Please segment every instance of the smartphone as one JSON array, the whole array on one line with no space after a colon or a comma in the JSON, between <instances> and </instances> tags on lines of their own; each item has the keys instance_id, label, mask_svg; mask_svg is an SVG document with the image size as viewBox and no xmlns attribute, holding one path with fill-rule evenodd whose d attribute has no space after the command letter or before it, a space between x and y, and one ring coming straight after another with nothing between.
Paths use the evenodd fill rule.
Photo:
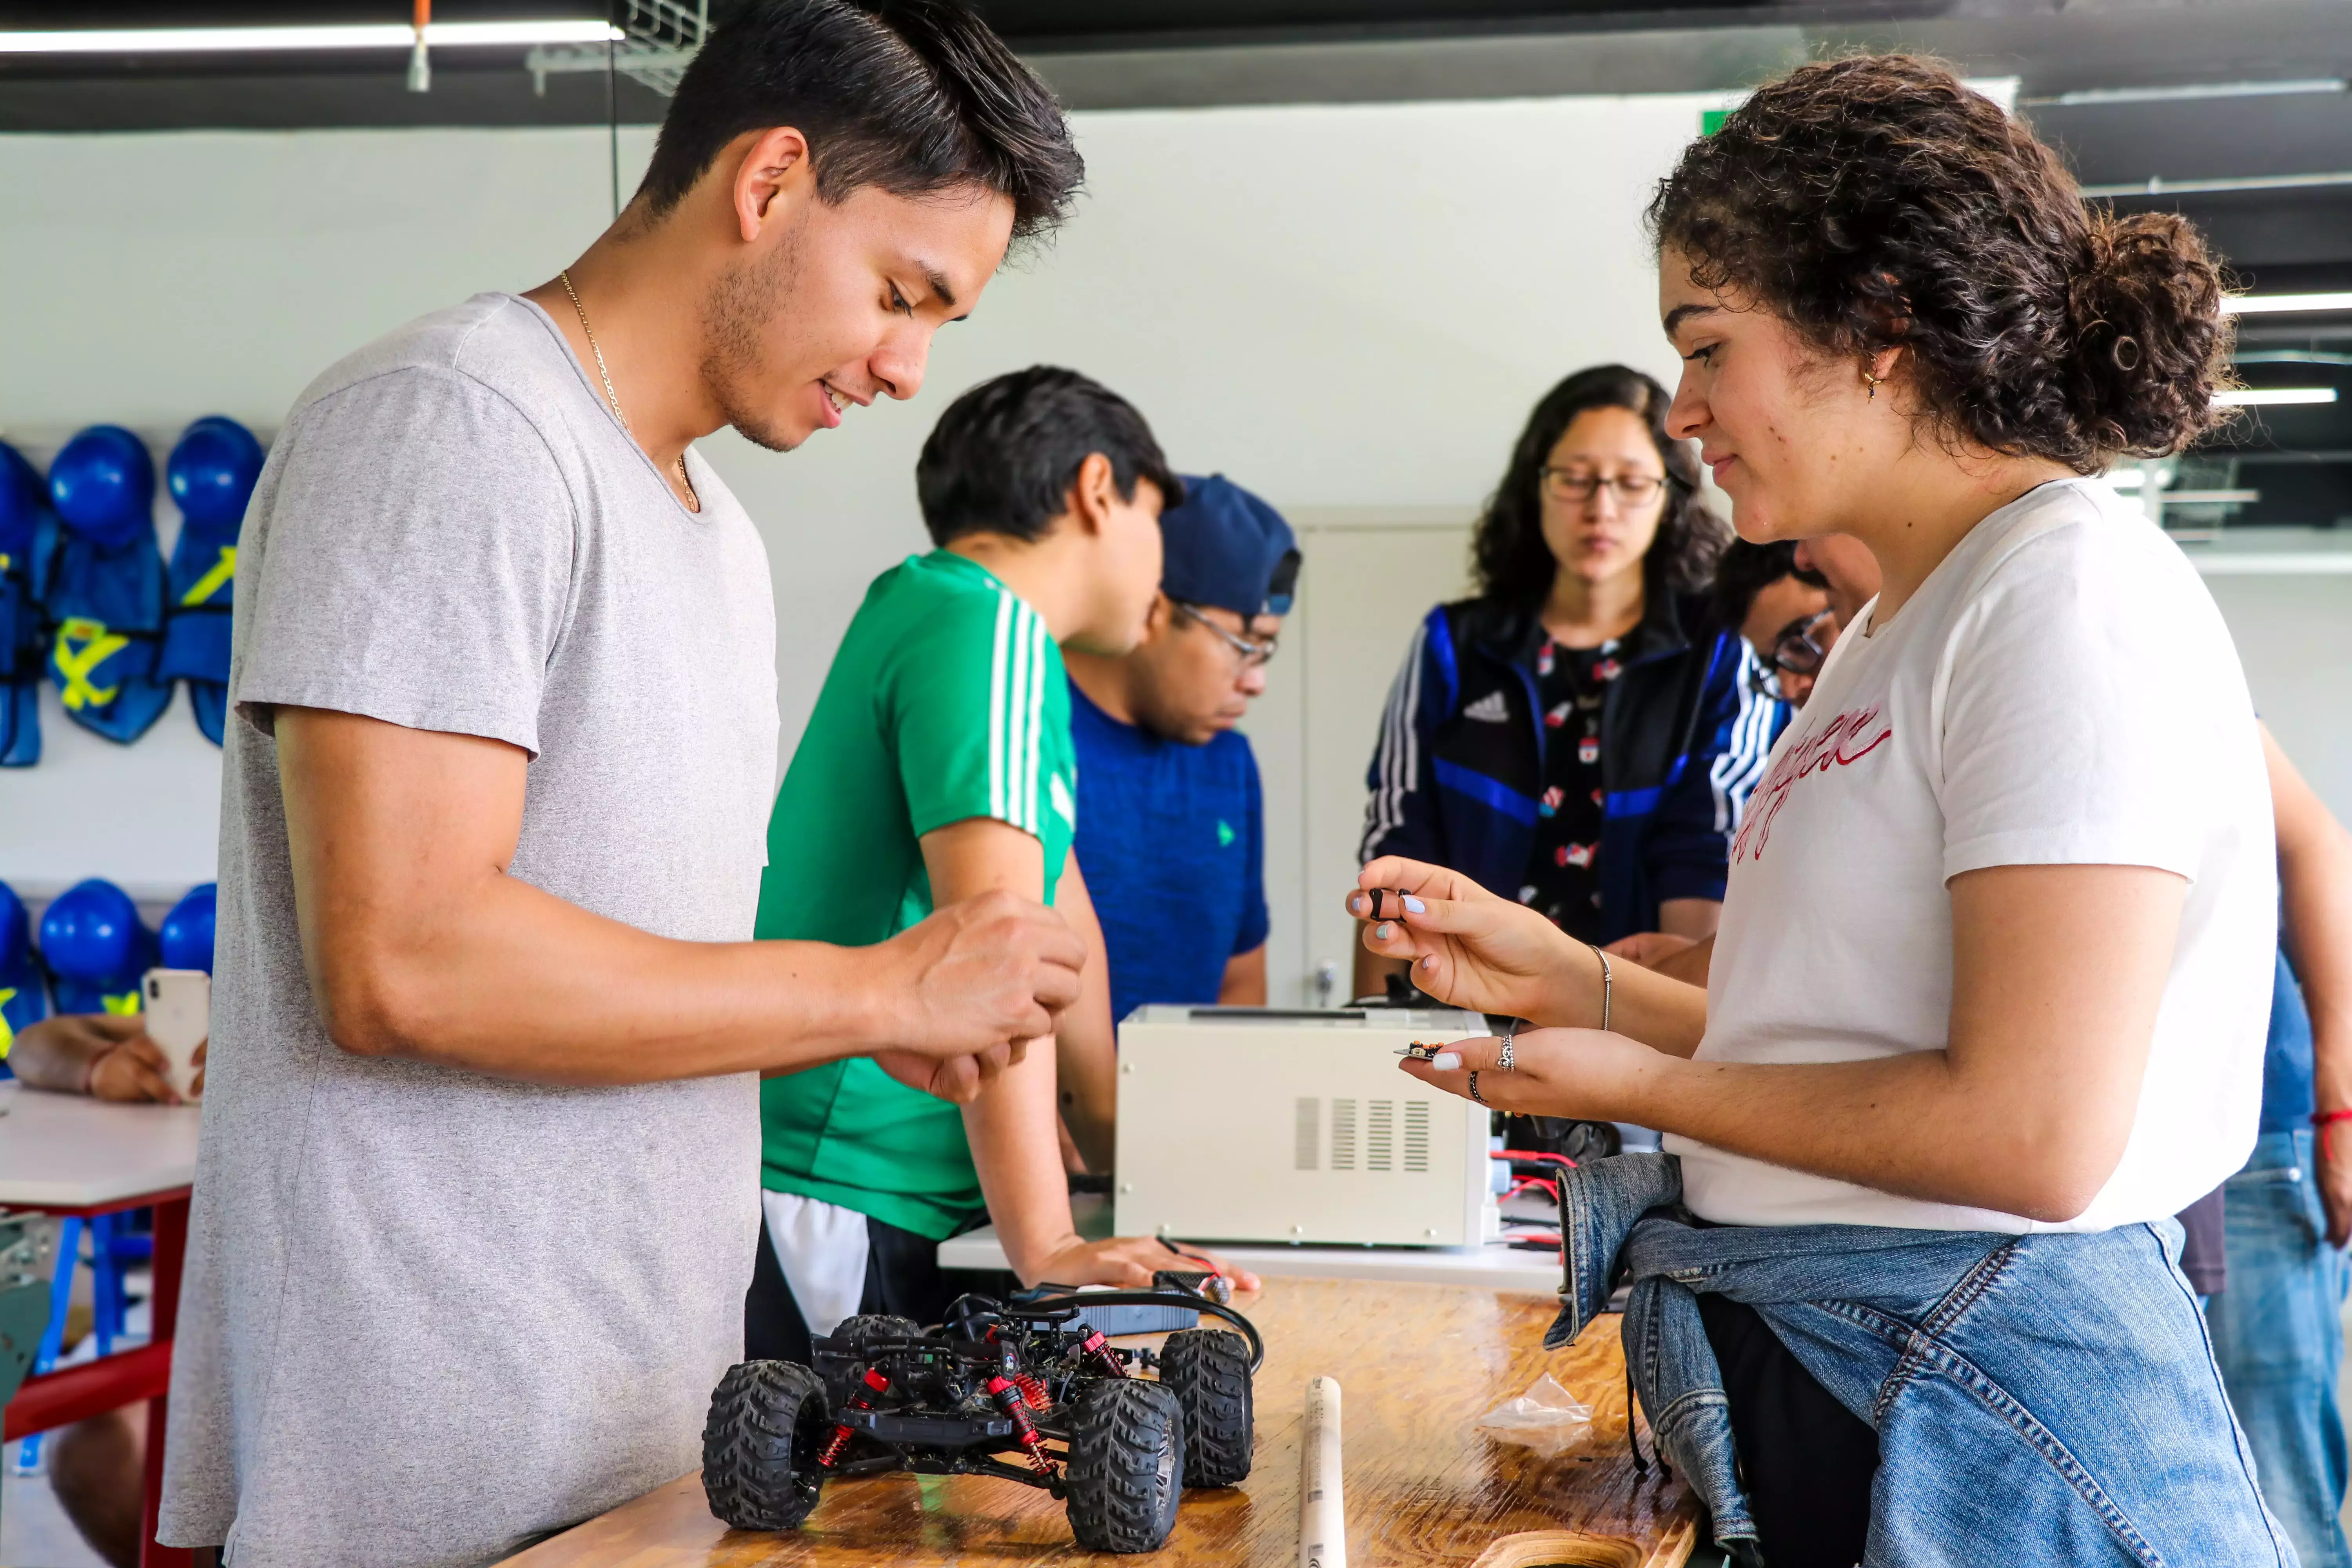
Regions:
<instances>
[{"instance_id":1,"label":"smartphone","mask_svg":"<svg viewBox=\"0 0 2352 1568\"><path fill-rule=\"evenodd\" d=\"M171 1087L184 1100L193 1099L194 1053L208 1037L211 976L204 971L157 968L147 972L142 984L144 1022L147 1033L168 1060Z\"/></svg>"}]
</instances>

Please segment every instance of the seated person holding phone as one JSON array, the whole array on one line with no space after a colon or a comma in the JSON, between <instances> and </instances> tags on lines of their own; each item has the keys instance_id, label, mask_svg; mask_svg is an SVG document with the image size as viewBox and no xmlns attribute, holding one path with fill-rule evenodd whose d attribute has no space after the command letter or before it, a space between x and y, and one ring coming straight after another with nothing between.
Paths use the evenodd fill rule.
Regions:
<instances>
[{"instance_id":1,"label":"seated person holding phone","mask_svg":"<svg viewBox=\"0 0 2352 1568\"><path fill-rule=\"evenodd\" d=\"M933 1323L959 1289L938 1267L937 1244L990 1217L1023 1284L1148 1286L1171 1256L1154 1237L1084 1241L1072 1222L1056 1112L1111 1104L1112 1038L1103 943L1071 845L1079 808L1062 645L1118 657L1140 640L1161 579L1160 510L1183 493L1139 413L1105 387L1069 370L1040 366L985 382L951 404L925 445L915 474L920 507L937 548L877 577L845 635L774 805L756 932L855 946L882 942L946 903L998 889L1054 905L1086 943L1080 994L1052 1042L1037 1041L971 1103L961 1108L912 1090L859 1058L771 1078L761 1086L763 1235L746 1305L747 1355L807 1362L810 1340L858 1313L887 1312ZM1107 1120L1074 1113L1068 1131L1089 1165L1108 1167Z\"/></svg>"}]
</instances>

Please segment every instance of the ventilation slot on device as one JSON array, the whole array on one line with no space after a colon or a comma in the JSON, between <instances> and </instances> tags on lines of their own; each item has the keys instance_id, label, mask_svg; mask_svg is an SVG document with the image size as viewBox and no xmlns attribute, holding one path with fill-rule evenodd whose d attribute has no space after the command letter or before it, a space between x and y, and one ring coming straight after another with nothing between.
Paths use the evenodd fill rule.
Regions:
<instances>
[{"instance_id":1,"label":"ventilation slot on device","mask_svg":"<svg viewBox=\"0 0 2352 1568\"><path fill-rule=\"evenodd\" d=\"M1335 1171L1356 1169L1358 1102L1351 1099L1334 1099L1331 1102L1331 1141L1329 1168Z\"/></svg>"},{"instance_id":2,"label":"ventilation slot on device","mask_svg":"<svg viewBox=\"0 0 2352 1568\"><path fill-rule=\"evenodd\" d=\"M1318 1169L1318 1100L1310 1096L1296 1099L1295 1170L1312 1171Z\"/></svg>"},{"instance_id":3,"label":"ventilation slot on device","mask_svg":"<svg viewBox=\"0 0 2352 1568\"><path fill-rule=\"evenodd\" d=\"M1404 1103L1403 1170L1409 1173L1425 1173L1428 1169L1430 1106L1426 1100L1413 1100Z\"/></svg>"},{"instance_id":4,"label":"ventilation slot on device","mask_svg":"<svg viewBox=\"0 0 2352 1568\"><path fill-rule=\"evenodd\" d=\"M1370 1101L1366 1139L1366 1169L1370 1171L1388 1171L1392 1169L1393 1124L1395 1102L1388 1100Z\"/></svg>"}]
</instances>

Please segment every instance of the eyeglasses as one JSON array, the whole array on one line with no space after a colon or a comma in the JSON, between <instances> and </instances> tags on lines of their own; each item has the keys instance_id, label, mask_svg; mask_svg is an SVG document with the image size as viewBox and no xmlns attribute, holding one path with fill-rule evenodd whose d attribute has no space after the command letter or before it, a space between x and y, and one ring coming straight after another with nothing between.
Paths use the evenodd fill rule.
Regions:
<instances>
[{"instance_id":1,"label":"eyeglasses","mask_svg":"<svg viewBox=\"0 0 2352 1568\"><path fill-rule=\"evenodd\" d=\"M1612 491L1619 504L1629 509L1648 503L1659 494L1668 481L1662 476L1629 472L1608 479L1549 465L1538 471L1545 490L1553 500L1576 504L1588 503L1604 485Z\"/></svg>"},{"instance_id":2,"label":"eyeglasses","mask_svg":"<svg viewBox=\"0 0 2352 1568\"><path fill-rule=\"evenodd\" d=\"M1789 674L1807 676L1817 674L1828 656L1829 647L1835 639L1834 610L1826 609L1791 622L1776 637L1768 663L1774 670ZM1827 636L1818 640L1813 633L1825 622L1832 623Z\"/></svg>"},{"instance_id":3,"label":"eyeglasses","mask_svg":"<svg viewBox=\"0 0 2352 1568\"><path fill-rule=\"evenodd\" d=\"M1185 602L1171 599L1173 611L1208 629L1227 645L1239 657L1243 669L1260 668L1271 661L1277 650L1277 639L1271 637L1260 642L1238 637L1212 620L1198 607Z\"/></svg>"}]
</instances>

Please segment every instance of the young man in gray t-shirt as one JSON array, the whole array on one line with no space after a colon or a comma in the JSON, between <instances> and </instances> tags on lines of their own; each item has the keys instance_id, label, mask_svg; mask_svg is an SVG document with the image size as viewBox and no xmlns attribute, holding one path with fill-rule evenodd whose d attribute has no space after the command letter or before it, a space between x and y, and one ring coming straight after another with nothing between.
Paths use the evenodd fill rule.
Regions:
<instances>
[{"instance_id":1,"label":"young man in gray t-shirt","mask_svg":"<svg viewBox=\"0 0 2352 1568\"><path fill-rule=\"evenodd\" d=\"M766 0L714 33L677 90L645 184L615 226L560 279L525 296L488 294L411 324L327 371L289 413L242 533L222 826L220 936L205 1120L173 1373L161 1540L228 1551L235 1568L484 1563L693 1468L709 1388L736 1355L759 1219L757 1076L868 1053L916 1088L968 1099L1076 996L1079 945L1053 912L1001 895L956 906L875 948L751 942L778 733L768 562L750 519L688 443L725 424L779 450L839 423L844 407L916 393L932 331L971 309L1012 240L1057 221L1081 170L1051 97L975 17L948 4L877 15L835 0Z\"/></svg>"}]
</instances>

